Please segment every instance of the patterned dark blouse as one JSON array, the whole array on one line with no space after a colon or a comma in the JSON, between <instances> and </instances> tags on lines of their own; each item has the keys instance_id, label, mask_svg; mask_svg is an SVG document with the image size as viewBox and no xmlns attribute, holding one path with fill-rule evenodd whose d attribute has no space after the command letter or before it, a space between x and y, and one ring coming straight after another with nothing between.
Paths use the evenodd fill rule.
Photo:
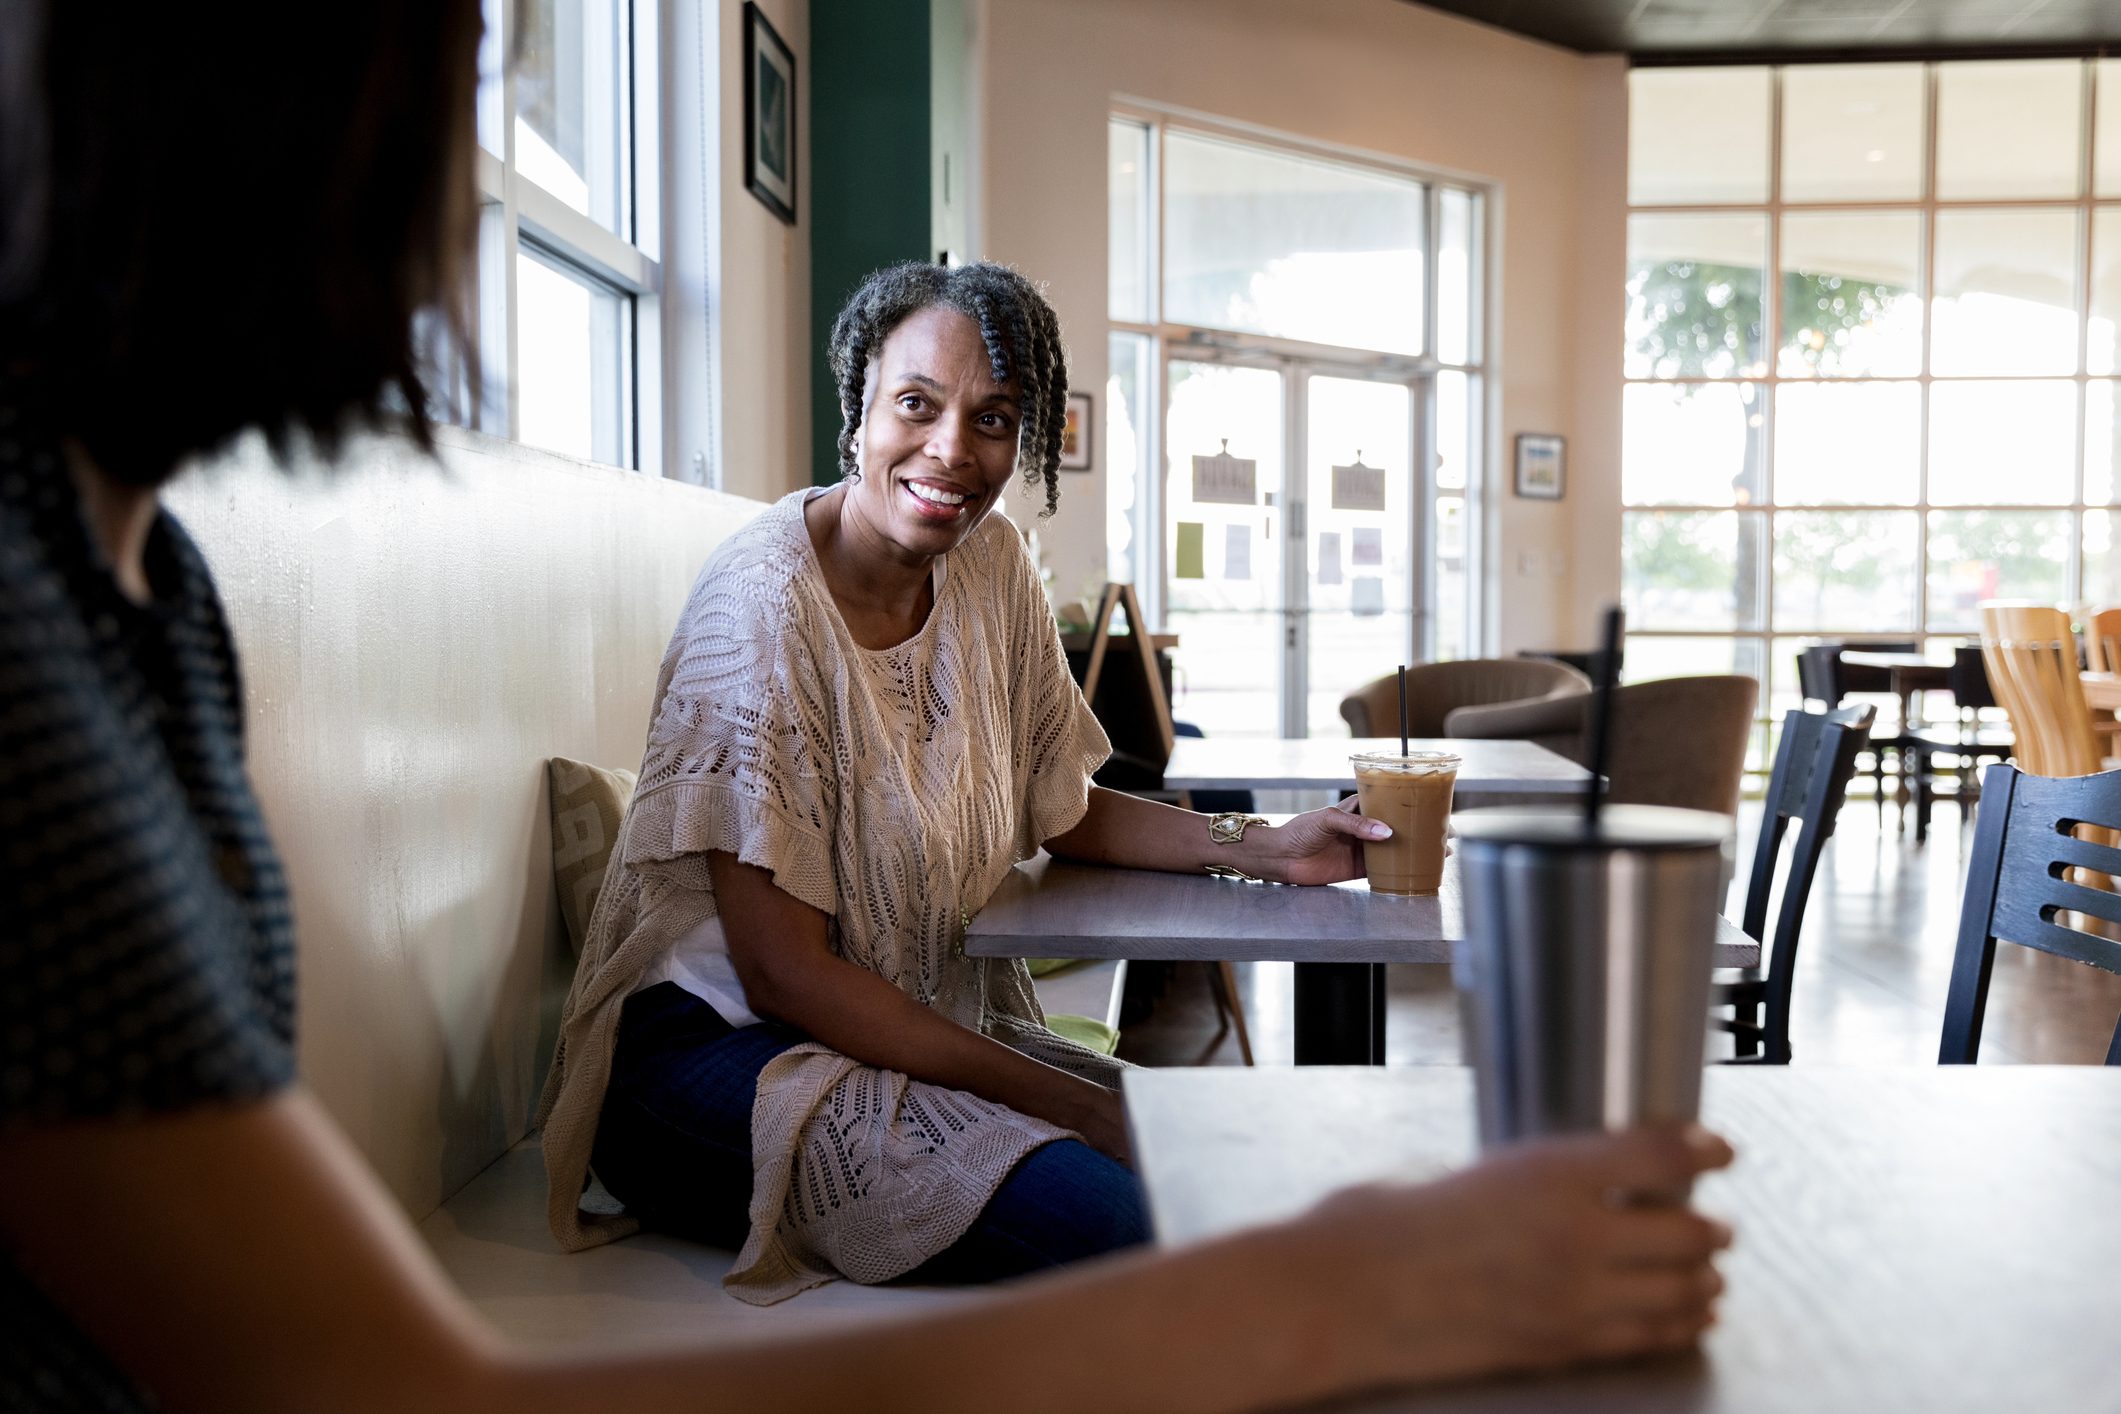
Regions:
<instances>
[{"instance_id":1,"label":"patterned dark blouse","mask_svg":"<svg viewBox=\"0 0 2121 1414\"><path fill-rule=\"evenodd\" d=\"M141 608L123 597L90 534L56 441L15 389L0 381L0 1127L15 1131L65 1119L122 1122L155 1112L260 1099L293 1079L293 948L285 884L244 771L241 689L228 629L203 556L172 517L159 516L146 551L153 603ZM50 1302L9 1253L0 1250L0 1410L136 1410L152 1403Z\"/></svg>"}]
</instances>

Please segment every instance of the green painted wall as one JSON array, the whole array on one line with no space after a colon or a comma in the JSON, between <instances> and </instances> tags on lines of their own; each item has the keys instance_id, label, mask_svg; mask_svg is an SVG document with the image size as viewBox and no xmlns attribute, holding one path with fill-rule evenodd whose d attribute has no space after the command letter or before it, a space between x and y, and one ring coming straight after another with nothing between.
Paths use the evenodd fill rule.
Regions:
<instances>
[{"instance_id":1,"label":"green painted wall","mask_svg":"<svg viewBox=\"0 0 2121 1414\"><path fill-rule=\"evenodd\" d=\"M860 281L879 266L908 259L931 259L931 31L930 0L810 0L810 96L813 448L813 478L818 485L838 481L836 445L840 422L837 393L824 355L833 318Z\"/></svg>"}]
</instances>

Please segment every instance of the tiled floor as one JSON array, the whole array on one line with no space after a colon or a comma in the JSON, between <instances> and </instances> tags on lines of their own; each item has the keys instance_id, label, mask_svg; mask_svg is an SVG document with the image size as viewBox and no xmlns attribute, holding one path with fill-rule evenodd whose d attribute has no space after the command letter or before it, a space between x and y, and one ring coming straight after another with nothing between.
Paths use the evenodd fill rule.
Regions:
<instances>
[{"instance_id":1,"label":"tiled floor","mask_svg":"<svg viewBox=\"0 0 2121 1414\"><path fill-rule=\"evenodd\" d=\"M1795 1064L1934 1064L1972 829L1962 827L1957 807L1941 802L1929 843L1920 847L1867 800L1852 799L1844 809L1818 876L1805 927L1793 1000L1792 1043ZM1983 1061L2097 1064L2102 1060L2121 1011L2121 977L2020 948L1999 947L1982 1050ZM1216 1023L1204 968L1180 968L1153 1016L1126 1029L1120 1053L1130 1060L1155 1065L1238 1064L1234 1037L1215 1042ZM1393 967L1388 1022L1388 1058L1392 1064L1456 1064L1459 1060L1458 1018L1447 967ZM1239 967L1257 1063L1288 1064L1291 1058L1291 968L1284 963ZM1759 806L1749 802L1740 815L1741 850L1729 912L1737 917Z\"/></svg>"}]
</instances>

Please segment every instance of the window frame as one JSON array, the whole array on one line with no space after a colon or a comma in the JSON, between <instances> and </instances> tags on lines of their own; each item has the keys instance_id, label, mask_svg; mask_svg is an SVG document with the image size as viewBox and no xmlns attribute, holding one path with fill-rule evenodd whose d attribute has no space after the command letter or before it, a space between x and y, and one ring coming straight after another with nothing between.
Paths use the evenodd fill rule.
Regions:
<instances>
[{"instance_id":1,"label":"window frame","mask_svg":"<svg viewBox=\"0 0 2121 1414\"><path fill-rule=\"evenodd\" d=\"M517 16L523 0L484 0L489 43L482 49L482 63L498 63L498 72L481 76L480 118L492 117L499 131L489 135L482 121L476 171L480 205L479 256L475 263L473 339L484 377L475 393L459 384L450 415L467 426L520 443L517 258L525 241L564 273L618 295L630 305L630 344L623 359L630 377L620 399L626 415L621 466L640 471L663 466L662 264L659 257L663 215L661 54L665 29L661 0L612 0L620 26L618 49L623 87L617 119L627 136L627 161L620 177L621 232L613 232L521 173L516 166L517 72L507 59L517 47ZM503 148L498 155L485 146L487 136L497 136Z\"/></svg>"},{"instance_id":2,"label":"window frame","mask_svg":"<svg viewBox=\"0 0 2121 1414\"><path fill-rule=\"evenodd\" d=\"M1756 661L1764 674L1751 771L1767 769L1777 714L1777 654L1802 644L1845 637L1913 639L1924 652L1937 640L1963 641L1978 634L1932 609L1930 586L1931 548L1937 514L2015 512L2065 517L2069 526L2063 576L2064 602L2082 605L2086 591L2085 538L2089 515L2115 509L2111 503L2086 503L2089 391L2098 384L2121 385L2121 368L2108 375L2088 372L2095 219L2103 211L2121 219L2121 190L2102 196L2098 190L2098 107L2102 62L2096 55L2069 59L2080 66L2078 191L2069 197L1938 197L1941 72L1980 60L1922 60L1922 146L1920 190L1911 199L1784 199L1785 76L1818 65L1747 65L1769 70L1769 177L1765 202L1628 203L1627 216L1761 215L1768 225L1762 277L1762 364L1721 378L1634 376L1623 370L1622 389L1660 385L1753 385L1760 390L1760 460L1765 472L1765 494L1758 504L1722 505L1638 502L1622 496L1622 518L1649 513L1734 512L1759 518L1758 624L1727 629L1628 627L1629 640L1712 640L1731 645L1735 662ZM1935 373L1937 241L1940 214L1987 211L2068 211L2075 241L2071 274L2076 335L2075 367L2069 373ZM1921 359L1915 373L1786 377L1781 368L1784 217L1793 215L1890 212L1918 214L1916 286L1922 313ZM1915 384L1919 389L1918 473L1914 498L1902 504L1786 504L1775 472L1781 390L1785 386L1859 385L1870 383ZM1932 500L1932 409L1940 387L2010 382L2070 384L2075 391L2071 490L2067 501L1958 503ZM1776 620L1774 551L1778 514L1889 512L1909 516L1917 531L1908 629L1865 626L1779 628ZM2121 94L2121 67L2107 71Z\"/></svg>"},{"instance_id":3,"label":"window frame","mask_svg":"<svg viewBox=\"0 0 2121 1414\"><path fill-rule=\"evenodd\" d=\"M1428 580L1417 597L1413 649L1418 662L1432 659L1437 638L1435 579L1439 560L1437 499L1462 500L1464 601L1461 640L1468 657L1488 651L1491 628L1498 621L1499 593L1487 574L1497 525L1495 457L1502 442L1492 354L1496 311L1493 272L1499 264L1499 188L1495 183L1386 154L1318 141L1137 98L1117 97L1106 106L1106 128L1126 122L1147 128L1143 321L1112 317L1108 276L1105 308L1107 353L1118 336L1146 338L1152 387L1140 389L1143 451L1135 485L1133 570L1148 619L1161 626L1165 617L1164 394L1170 360L1240 361L1260 355L1339 376L1408 383L1415 398L1417 466L1427 467L1414 528ZM1418 182L1424 188L1423 353L1384 353L1173 321L1164 314L1166 134L1171 131ZM1447 188L1470 194L1468 345L1464 362L1438 360L1439 274L1443 192ZM1472 454L1465 485L1441 497L1435 484L1437 373L1465 372L1475 409L1467 421Z\"/></svg>"}]
</instances>

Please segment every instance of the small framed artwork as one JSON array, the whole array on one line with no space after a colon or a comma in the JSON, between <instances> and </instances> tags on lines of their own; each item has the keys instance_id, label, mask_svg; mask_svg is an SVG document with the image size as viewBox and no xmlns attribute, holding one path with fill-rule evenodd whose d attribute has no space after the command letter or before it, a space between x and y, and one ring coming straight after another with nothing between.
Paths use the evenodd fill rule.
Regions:
<instances>
[{"instance_id":1,"label":"small framed artwork","mask_svg":"<svg viewBox=\"0 0 2121 1414\"><path fill-rule=\"evenodd\" d=\"M1565 439L1554 434L1518 434L1515 440L1515 465L1514 488L1516 496L1535 499L1560 500L1564 495L1565 459Z\"/></svg>"},{"instance_id":2,"label":"small framed artwork","mask_svg":"<svg viewBox=\"0 0 2121 1414\"><path fill-rule=\"evenodd\" d=\"M1090 471L1093 465L1092 449L1095 432L1093 394L1077 391L1068 396L1058 464L1060 469L1072 471Z\"/></svg>"},{"instance_id":3,"label":"small framed artwork","mask_svg":"<svg viewBox=\"0 0 2121 1414\"><path fill-rule=\"evenodd\" d=\"M796 223L796 65L790 50L756 4L747 2L744 7L745 176L749 191L786 223Z\"/></svg>"}]
</instances>

